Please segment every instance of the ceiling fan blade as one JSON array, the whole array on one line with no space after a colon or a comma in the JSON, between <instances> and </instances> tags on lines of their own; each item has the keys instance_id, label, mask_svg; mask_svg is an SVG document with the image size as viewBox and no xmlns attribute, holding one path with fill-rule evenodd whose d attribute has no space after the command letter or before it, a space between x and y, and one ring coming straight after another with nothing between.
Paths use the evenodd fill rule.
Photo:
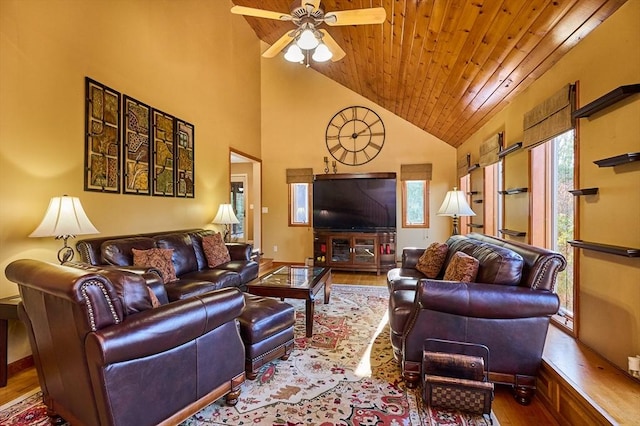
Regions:
<instances>
[{"instance_id":1,"label":"ceiling fan blade","mask_svg":"<svg viewBox=\"0 0 640 426\"><path fill-rule=\"evenodd\" d=\"M312 6L314 11L319 8L319 7L321 0L301 0L302 6L310 5Z\"/></svg>"},{"instance_id":2,"label":"ceiling fan blade","mask_svg":"<svg viewBox=\"0 0 640 426\"><path fill-rule=\"evenodd\" d=\"M331 59L332 63L340 60L346 56L346 54L343 49L339 46L333 37L324 29L319 30L323 35L322 40L327 47L333 55Z\"/></svg>"},{"instance_id":3,"label":"ceiling fan blade","mask_svg":"<svg viewBox=\"0 0 640 426\"><path fill-rule=\"evenodd\" d=\"M254 17L264 18L277 20L288 21L292 20L291 15L284 13L266 10L260 9L241 6L236 6L232 7L230 11L235 14Z\"/></svg>"},{"instance_id":4,"label":"ceiling fan blade","mask_svg":"<svg viewBox=\"0 0 640 426\"><path fill-rule=\"evenodd\" d=\"M372 24L383 23L386 18L386 10L382 7L378 7L376 8L370 8L340 11L329 12L325 14L324 21L330 26L353 25Z\"/></svg>"},{"instance_id":5,"label":"ceiling fan blade","mask_svg":"<svg viewBox=\"0 0 640 426\"><path fill-rule=\"evenodd\" d=\"M273 58L285 48L294 38L290 35L294 32L287 32L280 38L269 47L262 55L262 57L269 58Z\"/></svg>"}]
</instances>

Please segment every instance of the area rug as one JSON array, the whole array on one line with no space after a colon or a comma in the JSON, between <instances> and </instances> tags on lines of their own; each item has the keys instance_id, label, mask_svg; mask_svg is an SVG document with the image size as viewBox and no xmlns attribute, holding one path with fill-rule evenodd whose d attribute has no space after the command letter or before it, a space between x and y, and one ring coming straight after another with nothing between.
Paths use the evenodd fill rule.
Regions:
<instances>
[{"instance_id":1,"label":"area rug","mask_svg":"<svg viewBox=\"0 0 640 426\"><path fill-rule=\"evenodd\" d=\"M330 303L325 305L321 300L316 302L313 337L305 338L304 301L286 299L296 307L295 348L288 361L278 360L263 367L254 381L246 380L236 407L226 407L223 399L206 407L183 423L182 426L223 425L261 425L286 426L301 425L340 426L389 425L395 426L440 425L481 425L498 424L493 413L491 418L429 408L423 404L419 389L408 389L402 380L400 368L393 360L387 320L388 293L386 287L354 286L333 284ZM46 411L38 392L0 408L0 426L47 425Z\"/></svg>"}]
</instances>

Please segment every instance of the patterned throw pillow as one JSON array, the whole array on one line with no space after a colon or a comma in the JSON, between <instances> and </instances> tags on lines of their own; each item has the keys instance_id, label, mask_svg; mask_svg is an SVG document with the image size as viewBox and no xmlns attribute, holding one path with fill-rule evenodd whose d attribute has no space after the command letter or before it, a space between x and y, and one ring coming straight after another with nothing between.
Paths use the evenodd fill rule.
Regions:
<instances>
[{"instance_id":1,"label":"patterned throw pillow","mask_svg":"<svg viewBox=\"0 0 640 426\"><path fill-rule=\"evenodd\" d=\"M204 236L202 240L203 249L208 263L209 268L214 268L219 265L231 261L228 249L225 244L220 233L215 233L215 234Z\"/></svg>"},{"instance_id":2,"label":"patterned throw pillow","mask_svg":"<svg viewBox=\"0 0 640 426\"><path fill-rule=\"evenodd\" d=\"M140 266L153 267L159 270L165 283L171 282L177 280L175 269L172 261L173 249L167 249L153 248L145 250L140 250L132 248L134 266Z\"/></svg>"},{"instance_id":3,"label":"patterned throw pillow","mask_svg":"<svg viewBox=\"0 0 640 426\"><path fill-rule=\"evenodd\" d=\"M473 257L461 252L456 252L452 257L446 270L443 279L445 280L467 282L474 282L478 273L479 265L479 261Z\"/></svg>"},{"instance_id":4,"label":"patterned throw pillow","mask_svg":"<svg viewBox=\"0 0 640 426\"><path fill-rule=\"evenodd\" d=\"M443 243L434 242L427 248L419 259L416 265L416 269L424 274L428 278L436 278L440 272L445 261L448 250L448 246Z\"/></svg>"}]
</instances>

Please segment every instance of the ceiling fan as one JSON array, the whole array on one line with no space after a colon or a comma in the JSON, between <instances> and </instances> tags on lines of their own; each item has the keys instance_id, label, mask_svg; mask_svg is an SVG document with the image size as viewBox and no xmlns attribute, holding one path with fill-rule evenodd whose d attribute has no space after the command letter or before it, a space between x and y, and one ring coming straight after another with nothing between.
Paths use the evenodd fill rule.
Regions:
<instances>
[{"instance_id":1,"label":"ceiling fan","mask_svg":"<svg viewBox=\"0 0 640 426\"><path fill-rule=\"evenodd\" d=\"M323 62L330 59L334 62L338 61L346 55L344 51L325 29L317 29L322 23L331 26L358 25L383 23L386 18L386 10L382 7L357 9L342 11L325 12L324 6L320 0L294 0L291 5L289 14L279 12L241 6L233 6L230 11L234 14L292 22L296 25L295 29L286 33L269 47L261 56L268 58L274 57L289 45L284 58L292 62L302 62L311 54L312 59L317 62Z\"/></svg>"}]
</instances>

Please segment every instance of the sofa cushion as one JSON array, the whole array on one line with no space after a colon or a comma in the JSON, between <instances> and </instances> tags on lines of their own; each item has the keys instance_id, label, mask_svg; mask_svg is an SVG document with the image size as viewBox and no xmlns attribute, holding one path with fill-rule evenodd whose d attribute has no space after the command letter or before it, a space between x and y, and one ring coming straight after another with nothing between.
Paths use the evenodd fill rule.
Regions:
<instances>
[{"instance_id":1,"label":"sofa cushion","mask_svg":"<svg viewBox=\"0 0 640 426\"><path fill-rule=\"evenodd\" d=\"M421 256L416 265L416 269L423 273L428 278L436 278L439 274L445 261L448 250L448 246L444 243L433 242L425 251L423 255Z\"/></svg>"},{"instance_id":2,"label":"sofa cushion","mask_svg":"<svg viewBox=\"0 0 640 426\"><path fill-rule=\"evenodd\" d=\"M479 260L479 267L476 282L507 285L519 285L521 280L524 262L523 257L519 254L509 249L485 243L479 243L470 255Z\"/></svg>"},{"instance_id":3,"label":"sofa cushion","mask_svg":"<svg viewBox=\"0 0 640 426\"><path fill-rule=\"evenodd\" d=\"M159 270L165 283L173 282L177 279L176 274L172 260L173 254L174 253L172 249L153 248L145 250L140 250L132 248L134 265L139 266L153 267Z\"/></svg>"},{"instance_id":4,"label":"sofa cushion","mask_svg":"<svg viewBox=\"0 0 640 426\"><path fill-rule=\"evenodd\" d=\"M112 265L121 266L129 266L133 265L133 256L132 249L144 250L156 247L156 243L152 238L146 237L128 237L126 238L121 238L104 241L101 245L101 255L105 262Z\"/></svg>"},{"instance_id":5,"label":"sofa cushion","mask_svg":"<svg viewBox=\"0 0 640 426\"><path fill-rule=\"evenodd\" d=\"M191 239L188 233L182 232L177 233L173 233L155 236L154 239L158 248L169 249L173 250L173 260L176 276L181 276L187 273L199 270L197 260Z\"/></svg>"},{"instance_id":6,"label":"sofa cushion","mask_svg":"<svg viewBox=\"0 0 640 426\"><path fill-rule=\"evenodd\" d=\"M462 252L456 252L452 257L448 265L443 278L445 280L467 282L474 282L478 272L479 260Z\"/></svg>"},{"instance_id":7,"label":"sofa cushion","mask_svg":"<svg viewBox=\"0 0 640 426\"><path fill-rule=\"evenodd\" d=\"M194 232L189 232L189 236L190 236L198 264L198 270L208 269L208 264L202 245L202 238L205 236L214 234L214 231L206 229L202 229Z\"/></svg>"},{"instance_id":8,"label":"sofa cushion","mask_svg":"<svg viewBox=\"0 0 640 426\"><path fill-rule=\"evenodd\" d=\"M202 237L202 242L203 248L208 264L209 268L214 268L231 260L229 253L220 233L215 234Z\"/></svg>"}]
</instances>

